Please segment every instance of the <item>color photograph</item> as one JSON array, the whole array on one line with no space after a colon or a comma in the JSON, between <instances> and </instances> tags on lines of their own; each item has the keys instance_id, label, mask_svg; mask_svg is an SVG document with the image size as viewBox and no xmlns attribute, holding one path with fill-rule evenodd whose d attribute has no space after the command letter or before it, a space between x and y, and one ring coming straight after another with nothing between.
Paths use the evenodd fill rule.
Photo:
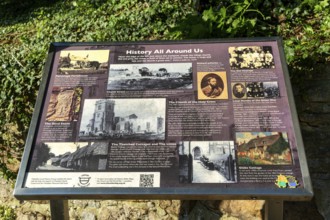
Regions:
<instances>
[{"instance_id":1,"label":"color photograph","mask_svg":"<svg viewBox=\"0 0 330 220\"><path fill-rule=\"evenodd\" d=\"M236 134L236 140L238 156L238 164L241 165L288 165L292 164L291 150L286 132L240 132Z\"/></svg>"}]
</instances>

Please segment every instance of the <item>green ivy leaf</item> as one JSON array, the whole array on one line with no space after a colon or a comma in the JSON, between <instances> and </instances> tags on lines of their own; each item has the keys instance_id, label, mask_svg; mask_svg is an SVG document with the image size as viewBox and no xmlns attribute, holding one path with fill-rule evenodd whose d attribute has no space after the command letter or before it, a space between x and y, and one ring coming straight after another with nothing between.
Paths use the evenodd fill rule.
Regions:
<instances>
[{"instance_id":1,"label":"green ivy leaf","mask_svg":"<svg viewBox=\"0 0 330 220\"><path fill-rule=\"evenodd\" d=\"M239 19L236 19L232 22L232 26L235 30L237 28L241 21L241 19L237 18Z\"/></svg>"},{"instance_id":2,"label":"green ivy leaf","mask_svg":"<svg viewBox=\"0 0 330 220\"><path fill-rule=\"evenodd\" d=\"M227 9L225 7L221 7L220 12L221 17L223 18L227 17L226 16Z\"/></svg>"},{"instance_id":3,"label":"green ivy leaf","mask_svg":"<svg viewBox=\"0 0 330 220\"><path fill-rule=\"evenodd\" d=\"M295 58L295 52L294 48L287 46L284 47L285 51L286 57L288 63L292 62Z\"/></svg>"},{"instance_id":4,"label":"green ivy leaf","mask_svg":"<svg viewBox=\"0 0 330 220\"><path fill-rule=\"evenodd\" d=\"M254 27L256 25L257 19L256 18L254 19L250 19L248 20L252 27Z\"/></svg>"},{"instance_id":5,"label":"green ivy leaf","mask_svg":"<svg viewBox=\"0 0 330 220\"><path fill-rule=\"evenodd\" d=\"M208 9L210 10L206 10L203 12L203 16L202 17L204 21L210 21L208 20L213 21L217 20L216 19L216 16L212 8Z\"/></svg>"}]
</instances>

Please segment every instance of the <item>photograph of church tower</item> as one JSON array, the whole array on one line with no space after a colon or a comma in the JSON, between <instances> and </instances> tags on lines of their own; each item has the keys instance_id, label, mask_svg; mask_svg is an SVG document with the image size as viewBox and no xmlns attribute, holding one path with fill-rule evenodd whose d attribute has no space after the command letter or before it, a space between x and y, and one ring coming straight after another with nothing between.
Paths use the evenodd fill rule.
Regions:
<instances>
[{"instance_id":1,"label":"photograph of church tower","mask_svg":"<svg viewBox=\"0 0 330 220\"><path fill-rule=\"evenodd\" d=\"M87 132L91 132L95 133L105 131L109 131L111 130L114 123L114 110L115 102L111 100L103 99L102 100L98 100L95 104L95 108L93 117L90 121L90 122L87 126Z\"/></svg>"},{"instance_id":2,"label":"photograph of church tower","mask_svg":"<svg viewBox=\"0 0 330 220\"><path fill-rule=\"evenodd\" d=\"M84 103L82 118L80 126L79 136L81 140L102 140L113 139L136 140L165 140L165 121L166 99L157 99L86 99Z\"/></svg>"}]
</instances>

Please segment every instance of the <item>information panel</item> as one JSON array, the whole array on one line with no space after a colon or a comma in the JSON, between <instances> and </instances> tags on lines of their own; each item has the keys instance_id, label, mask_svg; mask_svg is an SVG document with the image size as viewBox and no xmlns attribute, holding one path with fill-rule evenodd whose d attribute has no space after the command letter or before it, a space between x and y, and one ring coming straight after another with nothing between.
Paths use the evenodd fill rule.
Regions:
<instances>
[{"instance_id":1,"label":"information panel","mask_svg":"<svg viewBox=\"0 0 330 220\"><path fill-rule=\"evenodd\" d=\"M280 38L247 39L203 41L111 43L52 43L31 127L14 195L19 198L39 198L48 196L71 198L138 198L206 198L216 199L224 197L247 198L264 198L275 196L287 199L302 200L310 198L312 194L306 162L285 62Z\"/></svg>"}]
</instances>

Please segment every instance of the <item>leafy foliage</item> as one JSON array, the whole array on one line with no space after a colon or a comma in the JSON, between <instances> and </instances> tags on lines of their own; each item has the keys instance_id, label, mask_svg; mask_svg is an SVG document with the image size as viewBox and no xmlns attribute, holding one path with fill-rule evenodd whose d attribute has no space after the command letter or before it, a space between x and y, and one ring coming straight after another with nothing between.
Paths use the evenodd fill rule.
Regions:
<instances>
[{"instance_id":1,"label":"leafy foliage","mask_svg":"<svg viewBox=\"0 0 330 220\"><path fill-rule=\"evenodd\" d=\"M283 152L284 151L290 149L289 143L284 140L285 139L281 138L279 140L267 149L268 153L271 154L277 154L281 155Z\"/></svg>"},{"instance_id":2,"label":"leafy foliage","mask_svg":"<svg viewBox=\"0 0 330 220\"><path fill-rule=\"evenodd\" d=\"M238 164L241 165L255 165L254 161L247 157L239 157L238 160Z\"/></svg>"},{"instance_id":3,"label":"leafy foliage","mask_svg":"<svg viewBox=\"0 0 330 220\"><path fill-rule=\"evenodd\" d=\"M268 1L250 0L226 0L228 1L223 1L219 4L211 3L209 9L204 9L202 12L191 15L178 27L174 28L174 33L170 36L175 38L179 37L188 38L198 38L207 36L219 38L240 37L265 36L273 27L269 26L266 22L272 19L262 11L257 8L271 7ZM262 28L257 28L262 26Z\"/></svg>"},{"instance_id":4,"label":"leafy foliage","mask_svg":"<svg viewBox=\"0 0 330 220\"><path fill-rule=\"evenodd\" d=\"M14 209L13 209L9 207L4 206L0 206L0 220L14 220L16 219L16 215Z\"/></svg>"},{"instance_id":5,"label":"leafy foliage","mask_svg":"<svg viewBox=\"0 0 330 220\"><path fill-rule=\"evenodd\" d=\"M168 0L161 1L151 0L82 0L68 1L52 0L49 6L49 0L28 0L24 1L16 0L7 0L0 3L0 59L0 82L1 86L0 95L0 172L8 179L14 179L18 169L18 163L21 157L37 93L48 48L51 42L80 42L103 41L131 41L157 39L164 39L170 27L175 26L177 21L193 11L188 1Z\"/></svg>"},{"instance_id":6,"label":"leafy foliage","mask_svg":"<svg viewBox=\"0 0 330 220\"><path fill-rule=\"evenodd\" d=\"M225 1L208 1L208 4L196 3L197 12L188 16L181 24L172 29L169 35L170 39L195 38L210 38L245 37L282 36L284 40L284 47L293 79L297 80L309 74L310 70L319 62L326 62L330 60L330 9L329 0L316 1L318 0L290 1L280 0L280 1L240 0L227 0Z\"/></svg>"},{"instance_id":7,"label":"leafy foliage","mask_svg":"<svg viewBox=\"0 0 330 220\"><path fill-rule=\"evenodd\" d=\"M37 168L39 166L45 165L48 159L49 160L51 156L50 151L50 149L48 145L44 143L41 143L40 146L37 146L38 157L37 158L32 164L32 168L33 170Z\"/></svg>"},{"instance_id":8,"label":"leafy foliage","mask_svg":"<svg viewBox=\"0 0 330 220\"><path fill-rule=\"evenodd\" d=\"M305 77L312 77L311 72L316 65L330 61L330 9L329 0L318 1L312 0L306 0L301 3L289 9L282 6L273 11L278 15L280 22L277 28L277 33L284 37L285 50L288 63L289 62L292 75L294 80L299 81Z\"/></svg>"}]
</instances>

